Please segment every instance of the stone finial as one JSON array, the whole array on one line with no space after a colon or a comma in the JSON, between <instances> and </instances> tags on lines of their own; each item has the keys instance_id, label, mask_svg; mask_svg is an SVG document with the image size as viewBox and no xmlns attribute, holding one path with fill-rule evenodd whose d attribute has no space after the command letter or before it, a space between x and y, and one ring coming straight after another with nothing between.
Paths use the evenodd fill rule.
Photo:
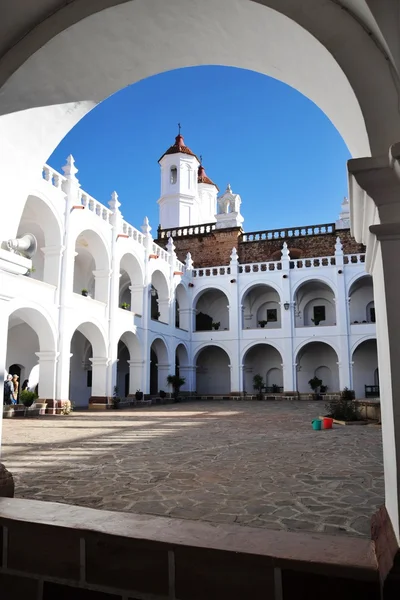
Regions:
<instances>
[{"instance_id":1,"label":"stone finial","mask_svg":"<svg viewBox=\"0 0 400 600\"><path fill-rule=\"evenodd\" d=\"M119 212L119 208L121 205L120 201L119 203L118 195L116 191L113 191L111 195L111 198L109 202L108 203L113 213L115 213Z\"/></svg>"},{"instance_id":2,"label":"stone finial","mask_svg":"<svg viewBox=\"0 0 400 600\"><path fill-rule=\"evenodd\" d=\"M287 243L285 242L284 241L283 246L281 252L282 259L286 259L285 258L289 259L290 257L290 255Z\"/></svg>"},{"instance_id":3,"label":"stone finial","mask_svg":"<svg viewBox=\"0 0 400 600\"><path fill-rule=\"evenodd\" d=\"M175 253L175 245L173 241L173 239L171 236L168 238L168 242L166 248L169 253Z\"/></svg>"},{"instance_id":4,"label":"stone finial","mask_svg":"<svg viewBox=\"0 0 400 600\"><path fill-rule=\"evenodd\" d=\"M238 263L238 257L236 247L233 247L232 252L230 256L230 262L236 264Z\"/></svg>"},{"instance_id":5,"label":"stone finial","mask_svg":"<svg viewBox=\"0 0 400 600\"><path fill-rule=\"evenodd\" d=\"M187 272L193 269L193 264L194 264L192 259L191 254L189 251L186 256L185 264Z\"/></svg>"},{"instance_id":6,"label":"stone finial","mask_svg":"<svg viewBox=\"0 0 400 600\"><path fill-rule=\"evenodd\" d=\"M339 235L336 239L335 250L335 255L338 255L343 254L343 246L341 242Z\"/></svg>"},{"instance_id":7,"label":"stone finial","mask_svg":"<svg viewBox=\"0 0 400 600\"><path fill-rule=\"evenodd\" d=\"M64 176L68 179L73 179L77 180L76 175L78 171L78 170L75 165L75 160L72 155L73 154L70 154L67 159L67 161L66 165L62 167L63 173L64 171Z\"/></svg>"},{"instance_id":8,"label":"stone finial","mask_svg":"<svg viewBox=\"0 0 400 600\"><path fill-rule=\"evenodd\" d=\"M225 193L230 193L230 194L232 193L232 189L230 183L228 183L226 188Z\"/></svg>"},{"instance_id":9,"label":"stone finial","mask_svg":"<svg viewBox=\"0 0 400 600\"><path fill-rule=\"evenodd\" d=\"M150 226L148 217L146 216L141 227L143 234L148 235L150 234L152 228Z\"/></svg>"}]
</instances>

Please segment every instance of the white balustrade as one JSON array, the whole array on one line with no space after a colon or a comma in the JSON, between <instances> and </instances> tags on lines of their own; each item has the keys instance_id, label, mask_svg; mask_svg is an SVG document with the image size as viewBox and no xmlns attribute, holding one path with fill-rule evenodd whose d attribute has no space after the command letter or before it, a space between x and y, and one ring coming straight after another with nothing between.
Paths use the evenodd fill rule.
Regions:
<instances>
[{"instance_id":1,"label":"white balustrade","mask_svg":"<svg viewBox=\"0 0 400 600\"><path fill-rule=\"evenodd\" d=\"M277 271L282 269L282 265L280 261L270 261L272 262L267 262L253 263L243 264L239 266L239 273L252 273L272 271Z\"/></svg>"},{"instance_id":2,"label":"white balustrade","mask_svg":"<svg viewBox=\"0 0 400 600\"><path fill-rule=\"evenodd\" d=\"M44 180L57 189L61 189L62 183L65 179L65 177L53 169L48 165L44 165L42 172L42 176Z\"/></svg>"},{"instance_id":3,"label":"white balustrade","mask_svg":"<svg viewBox=\"0 0 400 600\"><path fill-rule=\"evenodd\" d=\"M205 268L193 269L192 271L193 277L208 277L226 275L230 275L231 271L230 266L219 266L215 267Z\"/></svg>"},{"instance_id":4,"label":"white balustrade","mask_svg":"<svg viewBox=\"0 0 400 600\"><path fill-rule=\"evenodd\" d=\"M356 264L361 264L365 263L365 254L351 254L347 255L344 255L344 263L345 265Z\"/></svg>"},{"instance_id":5,"label":"white balustrade","mask_svg":"<svg viewBox=\"0 0 400 600\"><path fill-rule=\"evenodd\" d=\"M324 257L308 258L296 259L294 260L290 259L290 268L295 269L320 268L320 267L335 266L336 262L335 261L335 256L328 257Z\"/></svg>"},{"instance_id":6,"label":"white balustrade","mask_svg":"<svg viewBox=\"0 0 400 600\"><path fill-rule=\"evenodd\" d=\"M122 226L122 233L142 245L145 245L145 236L138 230L125 221L123 221Z\"/></svg>"}]
</instances>

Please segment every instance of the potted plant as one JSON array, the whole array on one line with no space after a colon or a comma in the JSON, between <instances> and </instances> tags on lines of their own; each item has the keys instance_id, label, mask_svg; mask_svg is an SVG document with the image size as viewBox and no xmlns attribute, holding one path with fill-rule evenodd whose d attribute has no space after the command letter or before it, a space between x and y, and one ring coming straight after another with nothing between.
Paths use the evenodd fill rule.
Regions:
<instances>
[{"instance_id":1,"label":"potted plant","mask_svg":"<svg viewBox=\"0 0 400 600\"><path fill-rule=\"evenodd\" d=\"M180 388L185 382L185 378L180 377L177 375L168 375L167 380L168 384L173 386L173 395L175 402L176 402L180 401L178 400Z\"/></svg>"},{"instance_id":2,"label":"potted plant","mask_svg":"<svg viewBox=\"0 0 400 600\"><path fill-rule=\"evenodd\" d=\"M128 303L125 302L121 304L120 307L120 308L125 310L129 310L130 306Z\"/></svg>"},{"instance_id":3,"label":"potted plant","mask_svg":"<svg viewBox=\"0 0 400 600\"><path fill-rule=\"evenodd\" d=\"M164 390L160 390L159 393L159 395L161 399L165 399L167 395L167 394Z\"/></svg>"},{"instance_id":4,"label":"potted plant","mask_svg":"<svg viewBox=\"0 0 400 600\"><path fill-rule=\"evenodd\" d=\"M253 378L253 388L258 392L257 396L259 400L262 400L262 390L265 386L263 378L260 374L256 374Z\"/></svg>"},{"instance_id":5,"label":"potted plant","mask_svg":"<svg viewBox=\"0 0 400 600\"><path fill-rule=\"evenodd\" d=\"M314 393L314 399L316 400L320 399L319 392L319 390L323 382L316 376L315 376L307 382L309 383L309 384Z\"/></svg>"},{"instance_id":6,"label":"potted plant","mask_svg":"<svg viewBox=\"0 0 400 600\"><path fill-rule=\"evenodd\" d=\"M138 389L135 394L135 398L137 401L141 401L143 398L143 393L142 391Z\"/></svg>"},{"instance_id":7,"label":"potted plant","mask_svg":"<svg viewBox=\"0 0 400 600\"><path fill-rule=\"evenodd\" d=\"M329 387L325 385L321 385L320 388L320 394L326 394L328 388Z\"/></svg>"},{"instance_id":8,"label":"potted plant","mask_svg":"<svg viewBox=\"0 0 400 600\"><path fill-rule=\"evenodd\" d=\"M272 387L272 392L274 393L278 393L280 392L280 388L277 384L273 384Z\"/></svg>"},{"instance_id":9,"label":"potted plant","mask_svg":"<svg viewBox=\"0 0 400 600\"><path fill-rule=\"evenodd\" d=\"M218 330L220 327L220 322L212 322L212 327L214 330Z\"/></svg>"},{"instance_id":10,"label":"potted plant","mask_svg":"<svg viewBox=\"0 0 400 600\"><path fill-rule=\"evenodd\" d=\"M312 317L311 321L315 324L313 325L317 326L319 325L321 320L317 318L313 319Z\"/></svg>"},{"instance_id":11,"label":"potted plant","mask_svg":"<svg viewBox=\"0 0 400 600\"><path fill-rule=\"evenodd\" d=\"M114 386L114 388L112 400L112 405L114 409L118 409L121 399L119 396L119 390L118 386Z\"/></svg>"},{"instance_id":12,"label":"potted plant","mask_svg":"<svg viewBox=\"0 0 400 600\"><path fill-rule=\"evenodd\" d=\"M24 405L27 408L31 407L32 405L35 401L37 397L37 396L34 392L27 389L24 390L20 392L20 403Z\"/></svg>"},{"instance_id":13,"label":"potted plant","mask_svg":"<svg viewBox=\"0 0 400 600\"><path fill-rule=\"evenodd\" d=\"M258 322L258 323L261 328L265 328L266 324L267 326L268 321L266 320L261 320L259 321Z\"/></svg>"},{"instance_id":14,"label":"potted plant","mask_svg":"<svg viewBox=\"0 0 400 600\"><path fill-rule=\"evenodd\" d=\"M81 295L87 297L88 295L88 290L84 288L84 289L81 290Z\"/></svg>"}]
</instances>

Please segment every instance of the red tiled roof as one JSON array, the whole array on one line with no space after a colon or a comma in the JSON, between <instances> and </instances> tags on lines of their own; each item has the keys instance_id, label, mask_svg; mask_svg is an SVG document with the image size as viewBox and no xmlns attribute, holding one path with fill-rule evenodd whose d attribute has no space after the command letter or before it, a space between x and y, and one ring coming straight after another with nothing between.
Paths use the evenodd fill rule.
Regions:
<instances>
[{"instance_id":1,"label":"red tiled roof","mask_svg":"<svg viewBox=\"0 0 400 600\"><path fill-rule=\"evenodd\" d=\"M197 156L193 153L189 147L185 146L183 136L179 134L175 139L175 143L171 146L168 149L160 158L158 162L166 155L176 154L177 153L182 153L190 155L196 157L198 161Z\"/></svg>"},{"instance_id":2,"label":"red tiled roof","mask_svg":"<svg viewBox=\"0 0 400 600\"><path fill-rule=\"evenodd\" d=\"M198 183L203 183L213 185L219 190L218 186L206 175L204 167L200 164L198 171Z\"/></svg>"}]
</instances>

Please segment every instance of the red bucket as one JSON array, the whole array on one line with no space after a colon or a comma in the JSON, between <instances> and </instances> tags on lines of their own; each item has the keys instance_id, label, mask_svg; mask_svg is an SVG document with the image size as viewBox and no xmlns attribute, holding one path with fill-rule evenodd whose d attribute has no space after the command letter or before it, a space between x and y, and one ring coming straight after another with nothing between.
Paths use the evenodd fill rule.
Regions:
<instances>
[{"instance_id":1,"label":"red bucket","mask_svg":"<svg viewBox=\"0 0 400 600\"><path fill-rule=\"evenodd\" d=\"M332 429L333 422L333 418L325 417L323 419L323 429Z\"/></svg>"}]
</instances>

